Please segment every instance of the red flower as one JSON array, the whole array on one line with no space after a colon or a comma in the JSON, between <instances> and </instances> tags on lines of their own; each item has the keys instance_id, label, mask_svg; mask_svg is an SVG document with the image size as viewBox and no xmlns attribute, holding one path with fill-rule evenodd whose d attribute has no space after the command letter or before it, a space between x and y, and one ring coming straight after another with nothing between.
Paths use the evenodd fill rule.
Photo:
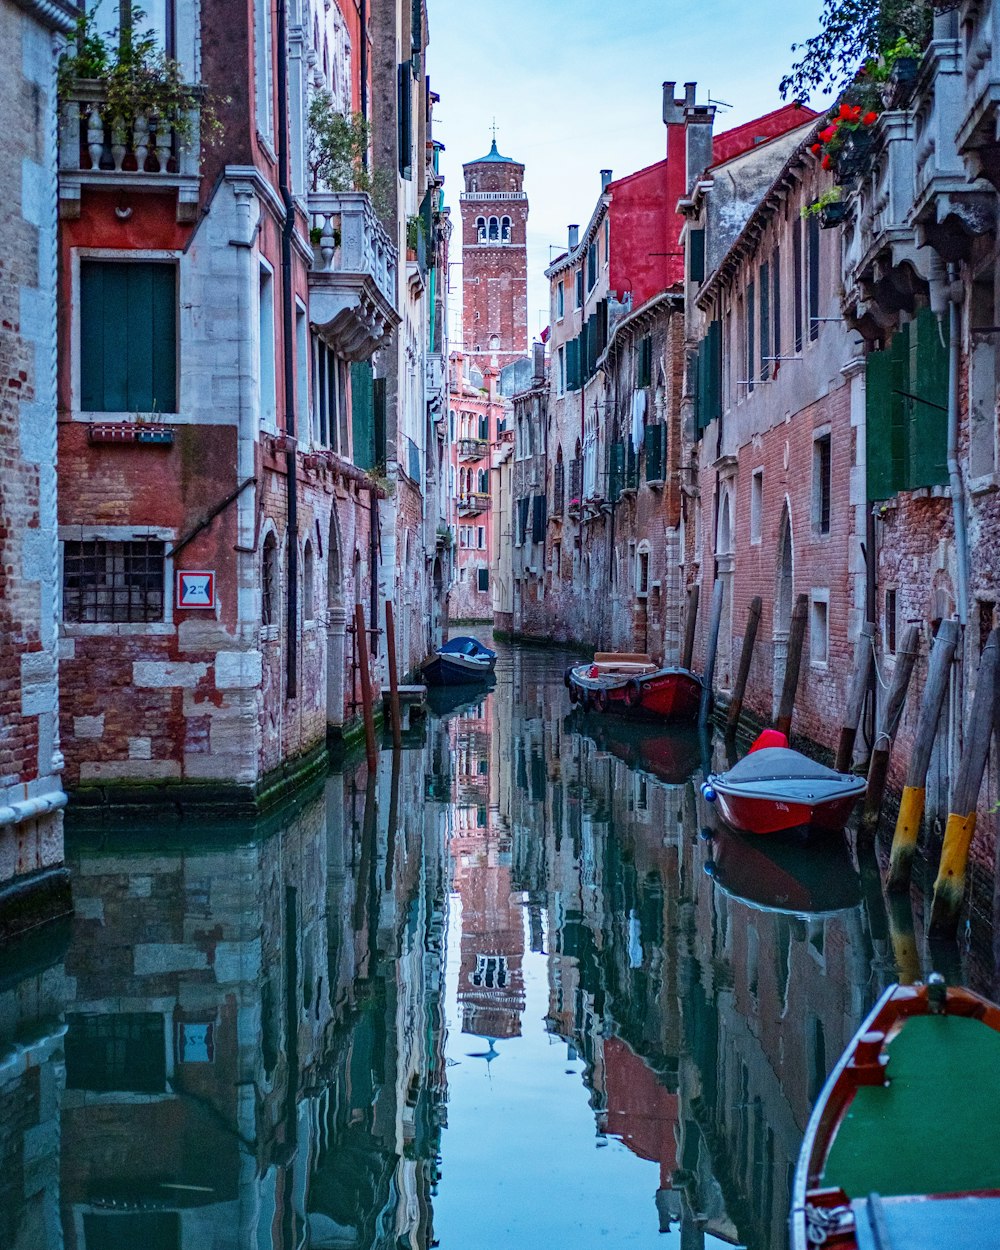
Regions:
<instances>
[{"instance_id":1,"label":"red flower","mask_svg":"<svg viewBox=\"0 0 1000 1250\"><path fill-rule=\"evenodd\" d=\"M870 126L878 119L878 114L873 111L868 111L861 119L863 125Z\"/></svg>"},{"instance_id":2,"label":"red flower","mask_svg":"<svg viewBox=\"0 0 1000 1250\"><path fill-rule=\"evenodd\" d=\"M821 167L825 170L829 170L831 167L831 159L829 153L824 154L821 160Z\"/></svg>"},{"instance_id":3,"label":"red flower","mask_svg":"<svg viewBox=\"0 0 1000 1250\"><path fill-rule=\"evenodd\" d=\"M831 125L819 132L818 137L821 143L826 144L832 140L836 134L837 130L837 125Z\"/></svg>"},{"instance_id":4,"label":"red flower","mask_svg":"<svg viewBox=\"0 0 1000 1250\"><path fill-rule=\"evenodd\" d=\"M840 120L856 122L860 119L861 113L861 106L856 105L841 104L838 116Z\"/></svg>"},{"instance_id":5,"label":"red flower","mask_svg":"<svg viewBox=\"0 0 1000 1250\"><path fill-rule=\"evenodd\" d=\"M810 151L814 154L820 154L822 147L821 143L817 142L810 145Z\"/></svg>"}]
</instances>

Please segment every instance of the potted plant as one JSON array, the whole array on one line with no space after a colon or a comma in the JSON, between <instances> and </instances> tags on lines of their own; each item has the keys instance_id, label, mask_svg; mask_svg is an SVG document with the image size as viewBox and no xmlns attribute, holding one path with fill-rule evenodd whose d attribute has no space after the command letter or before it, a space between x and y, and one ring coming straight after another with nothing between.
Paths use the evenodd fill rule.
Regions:
<instances>
[{"instance_id":1,"label":"potted plant","mask_svg":"<svg viewBox=\"0 0 1000 1250\"><path fill-rule=\"evenodd\" d=\"M849 204L842 196L842 189L838 186L832 186L823 191L819 197L801 209L801 215L804 219L813 216L818 217L821 228L829 229L841 224L846 220Z\"/></svg>"},{"instance_id":2,"label":"potted plant","mask_svg":"<svg viewBox=\"0 0 1000 1250\"><path fill-rule=\"evenodd\" d=\"M870 153L873 142L871 128L878 119L879 113L873 108L865 109L863 104L845 102L841 102L828 119L828 124L818 133L816 142L811 145L811 151L818 156L823 169L832 170L844 177L853 177L862 171Z\"/></svg>"}]
</instances>

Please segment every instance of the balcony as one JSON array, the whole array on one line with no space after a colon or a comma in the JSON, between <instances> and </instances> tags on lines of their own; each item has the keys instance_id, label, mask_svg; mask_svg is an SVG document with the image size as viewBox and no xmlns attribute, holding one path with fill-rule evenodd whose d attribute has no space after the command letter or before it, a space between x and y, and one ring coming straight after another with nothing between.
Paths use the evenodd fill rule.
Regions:
<instances>
[{"instance_id":1,"label":"balcony","mask_svg":"<svg viewBox=\"0 0 1000 1250\"><path fill-rule=\"evenodd\" d=\"M78 80L61 106L59 148L59 208L62 219L79 218L83 187L143 193L177 191L176 221L191 222L197 218L199 204L200 108L189 110L182 134L174 124L151 113L139 113L131 127L113 127L100 115L105 96L103 85L95 80Z\"/></svg>"},{"instance_id":2,"label":"balcony","mask_svg":"<svg viewBox=\"0 0 1000 1250\"><path fill-rule=\"evenodd\" d=\"M457 453L459 461L477 461L486 457L489 451L489 445L486 440L466 438L458 440Z\"/></svg>"},{"instance_id":3,"label":"balcony","mask_svg":"<svg viewBox=\"0 0 1000 1250\"><path fill-rule=\"evenodd\" d=\"M1000 64L995 50L1000 50L1000 7L995 3L966 5L962 30L965 51L963 69L963 107L957 130L957 149L969 158L973 173L985 177L995 188L1000 188Z\"/></svg>"},{"instance_id":4,"label":"balcony","mask_svg":"<svg viewBox=\"0 0 1000 1250\"><path fill-rule=\"evenodd\" d=\"M489 511L491 507L491 494L483 492L471 492L458 496L458 515L464 517L477 515Z\"/></svg>"},{"instance_id":5,"label":"balcony","mask_svg":"<svg viewBox=\"0 0 1000 1250\"><path fill-rule=\"evenodd\" d=\"M397 308L397 252L377 218L367 192L311 192L307 200L314 239L314 261L309 274L310 318L319 333L343 359L353 361L368 360L401 321Z\"/></svg>"}]
</instances>

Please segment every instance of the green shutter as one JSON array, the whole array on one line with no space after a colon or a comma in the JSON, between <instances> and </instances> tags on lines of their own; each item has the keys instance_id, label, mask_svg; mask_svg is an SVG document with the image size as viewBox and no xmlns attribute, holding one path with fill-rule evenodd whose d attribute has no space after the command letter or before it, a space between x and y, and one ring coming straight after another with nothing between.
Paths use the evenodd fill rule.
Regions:
<instances>
[{"instance_id":1,"label":"green shutter","mask_svg":"<svg viewBox=\"0 0 1000 1250\"><path fill-rule=\"evenodd\" d=\"M664 476L663 467L663 439L665 426L662 422L648 424L645 431L645 478L647 482L662 481Z\"/></svg>"},{"instance_id":2,"label":"green shutter","mask_svg":"<svg viewBox=\"0 0 1000 1250\"><path fill-rule=\"evenodd\" d=\"M397 122L398 166L401 177L408 180L412 178L412 62L406 61L399 65L397 71Z\"/></svg>"},{"instance_id":3,"label":"green shutter","mask_svg":"<svg viewBox=\"0 0 1000 1250\"><path fill-rule=\"evenodd\" d=\"M889 438L893 464L893 487L896 492L907 488L911 405L908 395L910 391L910 325L903 325L892 338L889 347L891 370Z\"/></svg>"},{"instance_id":4,"label":"green shutter","mask_svg":"<svg viewBox=\"0 0 1000 1250\"><path fill-rule=\"evenodd\" d=\"M608 496L609 502L616 502L621 496L625 471L625 442L615 442L609 446Z\"/></svg>"},{"instance_id":5,"label":"green shutter","mask_svg":"<svg viewBox=\"0 0 1000 1250\"><path fill-rule=\"evenodd\" d=\"M910 379L909 391L917 398L910 401L910 428L907 485L910 489L947 484L947 416L949 361L947 322L943 327L943 336L936 315L929 309L922 309L911 326Z\"/></svg>"},{"instance_id":6,"label":"green shutter","mask_svg":"<svg viewBox=\"0 0 1000 1250\"><path fill-rule=\"evenodd\" d=\"M702 356L704 352L704 341L694 350L692 355L689 359L689 384L693 400L694 422L695 437L698 438L704 426L703 413L703 375Z\"/></svg>"},{"instance_id":7,"label":"green shutter","mask_svg":"<svg viewBox=\"0 0 1000 1250\"><path fill-rule=\"evenodd\" d=\"M384 470L387 458L386 415L386 378L378 378L373 380L373 420L374 442L374 462Z\"/></svg>"},{"instance_id":8,"label":"green shutter","mask_svg":"<svg viewBox=\"0 0 1000 1250\"><path fill-rule=\"evenodd\" d=\"M705 229L690 230L688 237L689 277L690 281L700 283L704 281L705 273Z\"/></svg>"},{"instance_id":9,"label":"green shutter","mask_svg":"<svg viewBox=\"0 0 1000 1250\"><path fill-rule=\"evenodd\" d=\"M375 466L374 410L372 365L367 361L351 363L352 424L353 432L353 462L357 467L368 470Z\"/></svg>"},{"instance_id":10,"label":"green shutter","mask_svg":"<svg viewBox=\"0 0 1000 1250\"><path fill-rule=\"evenodd\" d=\"M566 390L571 391L578 390L581 384L580 369L580 339L573 339L566 342Z\"/></svg>"},{"instance_id":11,"label":"green shutter","mask_svg":"<svg viewBox=\"0 0 1000 1250\"><path fill-rule=\"evenodd\" d=\"M581 386L590 378L589 365L590 356L589 337L590 326L588 321L582 321L579 339L579 361Z\"/></svg>"},{"instance_id":12,"label":"green shutter","mask_svg":"<svg viewBox=\"0 0 1000 1250\"><path fill-rule=\"evenodd\" d=\"M652 342L651 337L647 335L638 344L637 377L636 385L641 388L650 386L652 382Z\"/></svg>"},{"instance_id":13,"label":"green shutter","mask_svg":"<svg viewBox=\"0 0 1000 1250\"><path fill-rule=\"evenodd\" d=\"M759 378L768 379L771 375L772 368L771 363L767 358L772 354L770 344L770 308L769 304L770 294L769 264L765 262L761 267L760 274L760 365Z\"/></svg>"},{"instance_id":14,"label":"green shutter","mask_svg":"<svg viewBox=\"0 0 1000 1250\"><path fill-rule=\"evenodd\" d=\"M870 352L866 361L866 462L867 496L869 502L886 499L897 493L896 462L893 455L892 422L893 394L893 362L891 350Z\"/></svg>"},{"instance_id":15,"label":"green shutter","mask_svg":"<svg viewBox=\"0 0 1000 1250\"><path fill-rule=\"evenodd\" d=\"M81 407L86 411L145 413L172 413L177 411L177 319L176 270L173 264L101 262L84 261L81 266L80 298L81 306Z\"/></svg>"},{"instance_id":16,"label":"green shutter","mask_svg":"<svg viewBox=\"0 0 1000 1250\"><path fill-rule=\"evenodd\" d=\"M703 351L705 357L704 370L704 388L702 406L702 418L705 426L721 415L721 321L715 320L709 324Z\"/></svg>"},{"instance_id":17,"label":"green shutter","mask_svg":"<svg viewBox=\"0 0 1000 1250\"><path fill-rule=\"evenodd\" d=\"M586 326L587 358L588 365L587 378L593 377L596 372L597 359L599 355L598 344L598 336L599 332L597 315L595 311L588 320Z\"/></svg>"}]
</instances>

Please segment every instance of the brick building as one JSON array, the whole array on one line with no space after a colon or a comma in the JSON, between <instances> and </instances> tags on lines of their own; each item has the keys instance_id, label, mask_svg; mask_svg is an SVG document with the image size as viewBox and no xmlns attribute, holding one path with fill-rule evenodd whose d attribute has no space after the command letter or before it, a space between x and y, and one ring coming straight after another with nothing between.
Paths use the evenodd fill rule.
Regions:
<instances>
[{"instance_id":1,"label":"brick building","mask_svg":"<svg viewBox=\"0 0 1000 1250\"><path fill-rule=\"evenodd\" d=\"M70 90L64 103L60 148L61 266L59 436L64 465L61 501L64 733L69 783L95 802L127 797L131 783L159 782L161 793L185 782L187 800L262 802L321 763L327 734L348 730L359 709L360 681L353 609L363 605L376 687L386 664L380 624L386 598L396 600L400 671L411 669L430 649L445 580L435 543L441 512L443 285L433 279L448 242L424 75L425 17L423 5L383 4L363 19L353 4L277 9L267 0L243 12L225 0L177 0L158 38L202 100L186 130L147 137L147 118L137 118L123 158L86 83ZM308 113L323 92L332 114L369 118L377 210L369 193L325 182Z\"/></svg>"},{"instance_id":2,"label":"brick building","mask_svg":"<svg viewBox=\"0 0 1000 1250\"><path fill-rule=\"evenodd\" d=\"M62 789L57 687L56 384L56 297L57 251L56 138L58 113L56 95L58 37L73 29L74 11L64 3L0 0L0 43L8 54L0 92L6 133L0 179L0 505L0 940L69 909L69 887L63 864L62 809L67 799Z\"/></svg>"}]
</instances>

